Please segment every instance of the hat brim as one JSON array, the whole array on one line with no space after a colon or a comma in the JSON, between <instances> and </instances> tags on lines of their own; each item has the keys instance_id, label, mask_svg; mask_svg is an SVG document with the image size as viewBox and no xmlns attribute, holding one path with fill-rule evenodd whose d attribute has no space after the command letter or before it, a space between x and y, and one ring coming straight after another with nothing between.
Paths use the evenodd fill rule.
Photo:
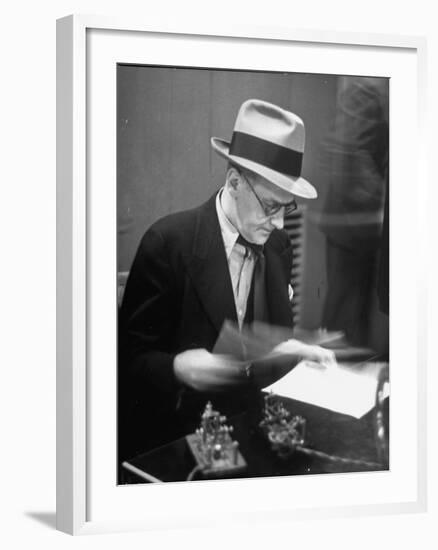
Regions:
<instances>
[{"instance_id":1,"label":"hat brim","mask_svg":"<svg viewBox=\"0 0 438 550\"><path fill-rule=\"evenodd\" d=\"M254 172L286 191L294 195L308 199L314 199L318 196L315 188L305 179L301 177L295 178L273 170L257 163L241 157L229 154L230 143L220 138L212 137L211 142L212 147L219 155L233 163Z\"/></svg>"}]
</instances>

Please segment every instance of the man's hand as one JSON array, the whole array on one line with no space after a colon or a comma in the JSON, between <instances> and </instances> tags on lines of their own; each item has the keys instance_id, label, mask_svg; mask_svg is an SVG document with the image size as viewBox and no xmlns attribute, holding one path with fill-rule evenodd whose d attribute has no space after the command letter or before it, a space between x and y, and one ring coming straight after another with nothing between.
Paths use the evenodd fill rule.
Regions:
<instances>
[{"instance_id":1,"label":"man's hand","mask_svg":"<svg viewBox=\"0 0 438 550\"><path fill-rule=\"evenodd\" d=\"M251 372L253 384L261 389L269 386L284 376L297 365L300 361L305 360L314 362L324 368L327 368L336 365L336 360L333 352L315 345L309 345L294 339L290 339L281 343L274 348L267 358L256 362L251 368Z\"/></svg>"},{"instance_id":2,"label":"man's hand","mask_svg":"<svg viewBox=\"0 0 438 550\"><path fill-rule=\"evenodd\" d=\"M214 392L226 391L244 385L248 381L244 365L229 356L213 354L204 349L188 350L177 355L174 360L174 371L178 381L198 391L205 392L213 391Z\"/></svg>"},{"instance_id":3,"label":"man's hand","mask_svg":"<svg viewBox=\"0 0 438 550\"><path fill-rule=\"evenodd\" d=\"M334 352L331 350L323 348L317 345L309 345L294 339L290 339L277 345L273 350L274 353L296 356L298 362L302 360L306 360L318 363L325 367L336 366L336 360Z\"/></svg>"}]
</instances>

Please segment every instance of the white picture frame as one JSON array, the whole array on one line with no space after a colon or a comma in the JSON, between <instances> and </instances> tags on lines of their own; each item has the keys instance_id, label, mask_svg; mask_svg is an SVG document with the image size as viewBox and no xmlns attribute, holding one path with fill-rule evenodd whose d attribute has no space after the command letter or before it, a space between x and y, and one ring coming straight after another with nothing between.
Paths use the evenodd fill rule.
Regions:
<instances>
[{"instance_id":1,"label":"white picture frame","mask_svg":"<svg viewBox=\"0 0 438 550\"><path fill-rule=\"evenodd\" d=\"M155 28L138 21L88 16L69 16L58 21L57 28L57 529L74 534L180 526L206 526L215 520L196 512L196 503L214 492L219 506L223 503L223 493L238 485L250 502L255 483L263 484L263 491L279 491L275 480L257 480L250 483L232 481L219 484L185 484L175 491L175 487L153 486L147 498L154 501L154 513L136 517L108 510L98 514L89 514L95 500L109 500L94 482L92 449L90 419L95 400L103 391L96 392L92 370L94 334L90 328L90 311L94 316L98 303L93 304L90 250L96 249L89 239L102 238L93 228L97 198L88 184L93 176L94 152L90 135L90 78L102 78L91 73L97 65L93 55L101 47L90 33L97 32L112 46L119 61L126 61L127 49L118 46L118 40L130 33L139 40L143 37L185 41L189 45L191 40L219 41L232 51L236 44L274 48L298 45L305 49L316 47L347 50L364 48L377 58L394 54L394 65L402 63L400 55L408 55L411 63L406 66L415 76L407 106L415 139L407 172L418 182L413 204L417 223L414 228L419 243L424 242L424 223L420 215L425 199L424 155L425 85L425 40L418 37L355 34L318 31L304 31L281 28L250 28L235 26L228 28L182 28L170 25ZM258 521L264 518L310 518L418 511L426 509L426 379L425 310L426 299L424 246L420 245L415 252L415 297L405 299L415 316L413 344L405 354L414 365L413 371L392 382L391 416L402 414L402 394L405 387L411 386L416 405L411 420L415 435L407 452L411 484L403 498L384 496L377 502L340 503L329 506L321 502L313 507L310 500L302 506L280 502L277 508L267 505L234 514L235 521ZM193 503L193 512L179 516L163 503L182 494ZM398 213L406 208L401 195L396 205L391 205L391 219L401 227ZM122 488L118 489L124 503L129 491L137 499L140 488ZM400 159L396 154L391 157L391 174L400 174ZM324 490L333 490L333 483L346 486L346 481L332 478ZM397 357L397 342L392 341L391 356ZM175 52L167 48L166 59L175 58ZM399 306L391 297L391 312ZM354 59L349 62L360 70L362 61L356 64ZM113 170L116 157L107 162ZM93 414L93 422L99 422L99 415ZM400 329L400 340L406 334ZM396 469L387 474L396 476Z\"/></svg>"}]
</instances>

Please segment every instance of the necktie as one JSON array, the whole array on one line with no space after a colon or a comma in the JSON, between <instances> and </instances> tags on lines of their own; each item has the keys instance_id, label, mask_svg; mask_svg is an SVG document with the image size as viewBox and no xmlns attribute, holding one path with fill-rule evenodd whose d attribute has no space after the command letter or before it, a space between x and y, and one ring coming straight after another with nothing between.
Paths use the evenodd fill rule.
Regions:
<instances>
[{"instance_id":1,"label":"necktie","mask_svg":"<svg viewBox=\"0 0 438 550\"><path fill-rule=\"evenodd\" d=\"M256 259L253 276L253 321L267 321L267 307L266 300L265 277L265 257L263 251L263 245L258 245L250 242L240 235L238 236L237 243L242 245L254 252Z\"/></svg>"}]
</instances>

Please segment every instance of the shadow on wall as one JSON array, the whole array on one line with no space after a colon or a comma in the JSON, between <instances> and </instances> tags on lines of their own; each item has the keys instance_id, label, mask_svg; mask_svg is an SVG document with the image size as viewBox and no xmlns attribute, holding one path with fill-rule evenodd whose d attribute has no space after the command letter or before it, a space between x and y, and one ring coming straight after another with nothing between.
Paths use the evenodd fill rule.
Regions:
<instances>
[{"instance_id":1,"label":"shadow on wall","mask_svg":"<svg viewBox=\"0 0 438 550\"><path fill-rule=\"evenodd\" d=\"M56 529L56 512L26 512L25 515L30 518L52 529Z\"/></svg>"}]
</instances>

